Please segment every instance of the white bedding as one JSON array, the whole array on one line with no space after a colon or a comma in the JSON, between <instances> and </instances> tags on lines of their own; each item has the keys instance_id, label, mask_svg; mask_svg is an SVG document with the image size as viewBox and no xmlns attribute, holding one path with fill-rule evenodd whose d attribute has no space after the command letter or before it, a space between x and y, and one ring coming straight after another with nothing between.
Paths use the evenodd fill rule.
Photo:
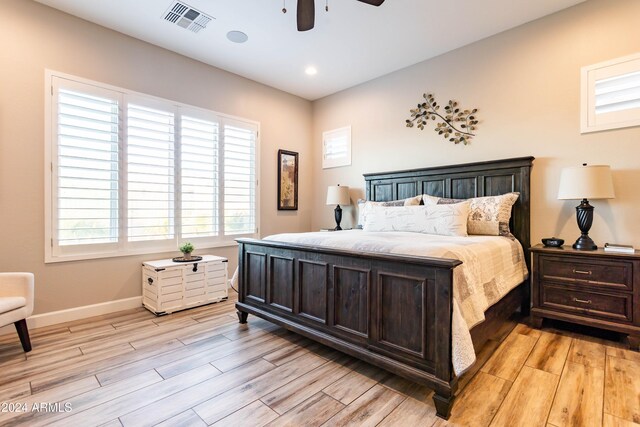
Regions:
<instances>
[{"instance_id":1,"label":"white bedding","mask_svg":"<svg viewBox=\"0 0 640 427\"><path fill-rule=\"evenodd\" d=\"M372 252L457 259L464 263L454 269L452 336L452 360L454 371L458 376L465 372L476 360L470 333L471 328L485 319L484 312L525 279L528 274L521 245L516 239L498 236L473 236L463 237L443 236L405 232L365 232L361 230L348 230L337 232L286 233L264 237L265 240L338 248L366 252Z\"/></svg>"}]
</instances>

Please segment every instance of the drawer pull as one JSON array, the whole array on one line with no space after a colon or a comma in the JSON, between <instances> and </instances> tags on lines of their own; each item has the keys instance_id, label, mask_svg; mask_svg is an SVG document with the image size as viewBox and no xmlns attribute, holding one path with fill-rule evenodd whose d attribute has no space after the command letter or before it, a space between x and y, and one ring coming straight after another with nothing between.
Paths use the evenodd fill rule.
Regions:
<instances>
[{"instance_id":1,"label":"drawer pull","mask_svg":"<svg viewBox=\"0 0 640 427\"><path fill-rule=\"evenodd\" d=\"M573 273L578 274L588 275L592 275L592 271L586 271L573 269Z\"/></svg>"},{"instance_id":2,"label":"drawer pull","mask_svg":"<svg viewBox=\"0 0 640 427\"><path fill-rule=\"evenodd\" d=\"M198 264L196 263L193 264L193 268L192 270L193 272L197 272L198 270Z\"/></svg>"},{"instance_id":3,"label":"drawer pull","mask_svg":"<svg viewBox=\"0 0 640 427\"><path fill-rule=\"evenodd\" d=\"M573 299L574 303L575 302L587 304L591 304L593 302L590 300L585 300L579 299L575 297Z\"/></svg>"},{"instance_id":4,"label":"drawer pull","mask_svg":"<svg viewBox=\"0 0 640 427\"><path fill-rule=\"evenodd\" d=\"M147 280L148 280L149 285L152 285L153 284L153 280L150 276Z\"/></svg>"}]
</instances>

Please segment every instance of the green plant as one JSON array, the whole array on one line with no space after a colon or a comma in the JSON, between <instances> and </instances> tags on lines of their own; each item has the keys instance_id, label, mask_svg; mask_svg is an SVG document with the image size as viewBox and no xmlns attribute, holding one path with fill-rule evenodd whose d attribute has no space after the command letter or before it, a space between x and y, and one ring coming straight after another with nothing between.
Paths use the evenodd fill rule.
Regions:
<instances>
[{"instance_id":1,"label":"green plant","mask_svg":"<svg viewBox=\"0 0 640 427\"><path fill-rule=\"evenodd\" d=\"M193 245L189 242L186 243L179 247L179 250L184 254L193 252L194 248L195 249Z\"/></svg>"},{"instance_id":2,"label":"green plant","mask_svg":"<svg viewBox=\"0 0 640 427\"><path fill-rule=\"evenodd\" d=\"M456 101L449 100L448 104L444 109L444 116L438 111L440 107L436 101L432 94L423 94L425 102L418 104L416 109L410 109L411 118L406 120L406 127L413 127L415 123L420 130L424 130L428 120L436 121L439 117L444 122L436 122L436 127L434 130L454 144L462 143L467 145L475 135L472 131L476 130L476 126L478 123L476 116L477 109L467 110L460 110Z\"/></svg>"}]
</instances>

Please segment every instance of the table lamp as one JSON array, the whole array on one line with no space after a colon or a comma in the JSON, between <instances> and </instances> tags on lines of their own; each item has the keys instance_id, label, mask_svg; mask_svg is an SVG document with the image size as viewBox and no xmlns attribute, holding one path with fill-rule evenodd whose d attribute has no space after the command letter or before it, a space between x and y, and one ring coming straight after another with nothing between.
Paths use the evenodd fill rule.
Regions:
<instances>
[{"instance_id":1,"label":"table lamp","mask_svg":"<svg viewBox=\"0 0 640 427\"><path fill-rule=\"evenodd\" d=\"M337 185L335 186L329 186L328 188L326 202L327 205L337 205L335 209L335 216L336 226L335 230L342 230L340 224L342 217L342 210L340 205L350 205L349 186L343 186Z\"/></svg>"},{"instance_id":2,"label":"table lamp","mask_svg":"<svg viewBox=\"0 0 640 427\"><path fill-rule=\"evenodd\" d=\"M573 200L578 200L582 199L581 203L576 207L577 221L581 234L572 247L578 250L596 250L597 246L592 239L587 235L592 225L594 207L590 205L588 199L608 199L615 198L610 166L606 165L594 165L588 166L586 163L581 166L564 168L561 173L558 195L558 199Z\"/></svg>"}]
</instances>

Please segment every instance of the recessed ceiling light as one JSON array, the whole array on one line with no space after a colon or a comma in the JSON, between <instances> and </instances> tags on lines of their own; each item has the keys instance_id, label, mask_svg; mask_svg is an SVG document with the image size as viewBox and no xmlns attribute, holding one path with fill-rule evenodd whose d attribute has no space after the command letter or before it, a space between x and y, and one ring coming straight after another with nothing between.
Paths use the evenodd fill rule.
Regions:
<instances>
[{"instance_id":1,"label":"recessed ceiling light","mask_svg":"<svg viewBox=\"0 0 640 427\"><path fill-rule=\"evenodd\" d=\"M227 38L231 41L235 43L244 43L248 40L248 36L244 33L240 31L229 31L227 34Z\"/></svg>"},{"instance_id":2,"label":"recessed ceiling light","mask_svg":"<svg viewBox=\"0 0 640 427\"><path fill-rule=\"evenodd\" d=\"M308 75L312 76L317 74L317 69L313 66L309 66L305 69L305 73Z\"/></svg>"}]
</instances>

